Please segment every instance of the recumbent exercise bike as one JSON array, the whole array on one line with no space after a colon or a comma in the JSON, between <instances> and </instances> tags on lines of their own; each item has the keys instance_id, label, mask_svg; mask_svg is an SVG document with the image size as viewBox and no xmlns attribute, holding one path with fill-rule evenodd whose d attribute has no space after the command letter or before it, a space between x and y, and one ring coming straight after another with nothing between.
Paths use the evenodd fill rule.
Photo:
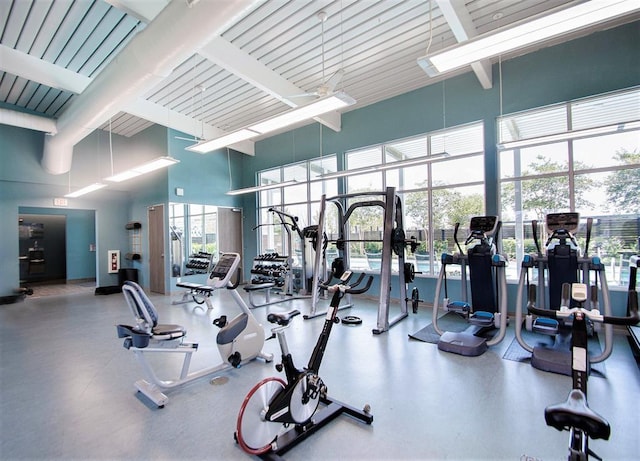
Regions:
<instances>
[{"instance_id":1,"label":"recumbent exercise bike","mask_svg":"<svg viewBox=\"0 0 640 461\"><path fill-rule=\"evenodd\" d=\"M135 282L127 281L123 286L123 293L136 321L136 326L117 324L118 338L124 338L124 347L133 352L144 370L148 380L137 380L135 387L158 406L162 408L169 398L161 391L171 390L203 377L238 367L258 357L270 362L274 355L261 352L265 339L265 331L236 290L236 286L230 280L240 262L240 255L236 253L223 253L210 274L209 280L211 284L209 291L226 288L239 306L242 312L230 321L226 322L226 316L221 316L212 323L221 328L217 334L216 341L220 355L224 362L216 366L189 373L192 354L198 350L198 344L184 341L187 332L185 328L179 325L158 323L158 312L141 287ZM179 378L172 380L160 380L146 357L146 353L183 353L184 358Z\"/></svg>"}]
</instances>

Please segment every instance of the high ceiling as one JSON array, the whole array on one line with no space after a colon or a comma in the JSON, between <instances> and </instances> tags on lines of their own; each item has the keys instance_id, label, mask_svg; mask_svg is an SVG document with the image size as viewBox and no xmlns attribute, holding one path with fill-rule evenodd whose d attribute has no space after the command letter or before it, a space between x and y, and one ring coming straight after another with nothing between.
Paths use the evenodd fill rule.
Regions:
<instances>
[{"instance_id":1,"label":"high ceiling","mask_svg":"<svg viewBox=\"0 0 640 461\"><path fill-rule=\"evenodd\" d=\"M237 129L312 100L317 96L299 96L306 92L314 92L338 70L345 72L336 85L358 101L349 111L440 81L427 76L415 62L428 49L433 52L468 38L578 2L558 0L268 0L264 1L226 0L0 0L0 99L6 122L6 109L52 118L57 123L29 127L55 133L79 123L84 131L69 138L72 145L94 128L109 129L122 136L132 136L155 123L169 126L199 138L208 138ZM493 84L480 67L474 68L480 84L487 88ZM339 113L322 117L322 122L334 128L339 128ZM186 27L179 19L195 12L199 22ZM146 34L147 43L127 55L127 49ZM637 12L615 24L638 19ZM94 116L82 120L82 108ZM147 60L164 61L157 68ZM252 144L239 149L251 153ZM101 103L100 96L108 98L109 104Z\"/></svg>"}]
</instances>

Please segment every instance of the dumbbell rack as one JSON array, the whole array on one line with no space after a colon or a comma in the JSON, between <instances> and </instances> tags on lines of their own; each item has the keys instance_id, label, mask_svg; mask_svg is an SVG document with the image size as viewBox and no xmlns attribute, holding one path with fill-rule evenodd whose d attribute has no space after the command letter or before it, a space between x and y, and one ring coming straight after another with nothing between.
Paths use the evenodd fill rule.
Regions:
<instances>
[{"instance_id":1,"label":"dumbbell rack","mask_svg":"<svg viewBox=\"0 0 640 461\"><path fill-rule=\"evenodd\" d=\"M191 271L190 274L186 274L184 275L201 274L208 273L211 269L213 255L209 253L200 251L200 252L190 255L189 259L185 265L185 267Z\"/></svg>"},{"instance_id":2,"label":"dumbbell rack","mask_svg":"<svg viewBox=\"0 0 640 461\"><path fill-rule=\"evenodd\" d=\"M251 284L274 283L276 287L280 288L284 291L291 289L291 269L289 256L282 256L277 253L269 253L256 256L253 260L253 265L251 271L252 276L251 280Z\"/></svg>"}]
</instances>

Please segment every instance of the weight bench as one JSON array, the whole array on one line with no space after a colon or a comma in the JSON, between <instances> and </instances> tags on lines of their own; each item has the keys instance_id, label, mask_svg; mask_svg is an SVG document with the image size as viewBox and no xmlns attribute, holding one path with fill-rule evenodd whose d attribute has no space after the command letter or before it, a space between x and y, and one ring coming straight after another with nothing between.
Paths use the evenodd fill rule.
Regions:
<instances>
[{"instance_id":1,"label":"weight bench","mask_svg":"<svg viewBox=\"0 0 640 461\"><path fill-rule=\"evenodd\" d=\"M178 301L173 301L172 304L182 304L192 301L199 305L206 303L208 310L213 308L210 298L214 290L214 288L210 286L191 282L178 282L175 286L188 289L190 291L183 293L182 298Z\"/></svg>"},{"instance_id":2,"label":"weight bench","mask_svg":"<svg viewBox=\"0 0 640 461\"><path fill-rule=\"evenodd\" d=\"M200 305L206 302L208 311L213 308L210 298L217 288L212 286L190 282L179 282L175 285L178 287L189 289L189 292L184 292L181 300L171 302L175 305L190 302L189 298L190 296L195 303ZM215 285L216 279L224 278L228 275L226 274L216 272L214 268L210 274L208 280L212 280ZM233 290L238 286L240 277L238 275L238 282L226 288Z\"/></svg>"},{"instance_id":3,"label":"weight bench","mask_svg":"<svg viewBox=\"0 0 640 461\"><path fill-rule=\"evenodd\" d=\"M266 282L264 283L252 284L248 284L243 287L245 291L249 294L249 301L252 308L256 308L278 303L284 300L280 299L273 301L271 299L271 289L277 285L273 282ZM254 298L254 294L257 292L265 292L265 298L264 302L258 303Z\"/></svg>"}]
</instances>

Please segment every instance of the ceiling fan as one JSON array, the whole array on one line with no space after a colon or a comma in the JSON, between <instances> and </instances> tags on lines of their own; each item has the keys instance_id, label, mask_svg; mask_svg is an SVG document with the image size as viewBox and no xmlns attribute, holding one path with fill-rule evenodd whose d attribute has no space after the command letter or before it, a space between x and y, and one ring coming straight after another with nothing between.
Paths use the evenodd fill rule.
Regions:
<instances>
[{"instance_id":1,"label":"ceiling fan","mask_svg":"<svg viewBox=\"0 0 640 461\"><path fill-rule=\"evenodd\" d=\"M322 83L315 91L292 95L293 98L298 97L316 96L320 98L331 95L335 90L339 83L340 84L344 76L345 72L343 69L339 69L327 79L325 79L325 46L324 23L327 18L327 13L324 11L319 11L317 16L321 24L322 60Z\"/></svg>"}]
</instances>

